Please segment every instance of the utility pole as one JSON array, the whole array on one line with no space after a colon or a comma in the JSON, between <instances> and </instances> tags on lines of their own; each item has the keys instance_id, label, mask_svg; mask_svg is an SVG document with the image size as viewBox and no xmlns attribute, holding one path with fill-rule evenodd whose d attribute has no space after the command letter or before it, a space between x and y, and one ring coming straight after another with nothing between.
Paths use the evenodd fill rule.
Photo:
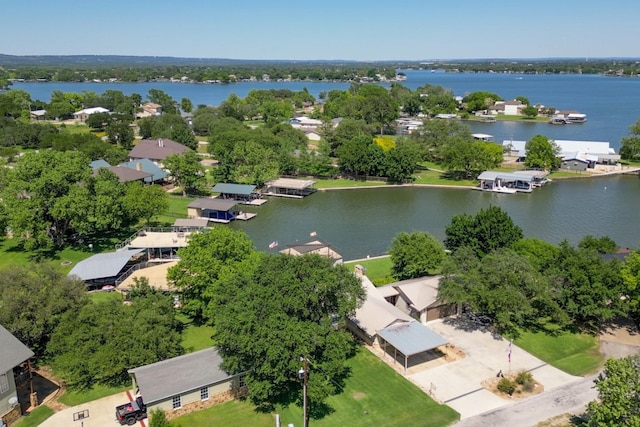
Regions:
<instances>
[{"instance_id":1,"label":"utility pole","mask_svg":"<svg viewBox=\"0 0 640 427\"><path fill-rule=\"evenodd\" d=\"M298 373L299 377L303 382L303 427L308 427L308 409L307 394L308 372L308 363L306 357L302 357L299 359L303 362L303 366Z\"/></svg>"}]
</instances>

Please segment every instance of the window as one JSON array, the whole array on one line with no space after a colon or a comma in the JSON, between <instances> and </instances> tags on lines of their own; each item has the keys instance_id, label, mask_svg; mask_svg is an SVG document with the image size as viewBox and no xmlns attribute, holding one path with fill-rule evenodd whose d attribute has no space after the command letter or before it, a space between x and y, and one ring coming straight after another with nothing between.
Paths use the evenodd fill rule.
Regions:
<instances>
[{"instance_id":1,"label":"window","mask_svg":"<svg viewBox=\"0 0 640 427\"><path fill-rule=\"evenodd\" d=\"M174 396L172 399L172 407L173 409L177 409L181 408L181 397L179 394L178 396Z\"/></svg>"},{"instance_id":2,"label":"window","mask_svg":"<svg viewBox=\"0 0 640 427\"><path fill-rule=\"evenodd\" d=\"M0 393L4 393L8 391L9 389L9 383L8 378L6 374L1 374L0 377Z\"/></svg>"},{"instance_id":3,"label":"window","mask_svg":"<svg viewBox=\"0 0 640 427\"><path fill-rule=\"evenodd\" d=\"M203 386L205 387L201 387L200 392L200 396L201 400L207 400L209 397L209 387L207 386Z\"/></svg>"},{"instance_id":4,"label":"window","mask_svg":"<svg viewBox=\"0 0 640 427\"><path fill-rule=\"evenodd\" d=\"M245 375L241 375L240 377L239 375L238 383L239 387L244 387L246 386L245 379Z\"/></svg>"}]
</instances>

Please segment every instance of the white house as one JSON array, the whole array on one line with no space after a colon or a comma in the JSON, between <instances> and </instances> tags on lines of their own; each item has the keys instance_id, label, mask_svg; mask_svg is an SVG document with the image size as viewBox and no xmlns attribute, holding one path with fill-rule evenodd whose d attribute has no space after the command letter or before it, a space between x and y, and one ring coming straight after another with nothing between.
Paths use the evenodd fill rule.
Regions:
<instances>
[{"instance_id":1,"label":"white house","mask_svg":"<svg viewBox=\"0 0 640 427\"><path fill-rule=\"evenodd\" d=\"M72 117L76 120L85 121L90 115L98 113L109 113L109 110L105 108L101 107L93 107L91 108L87 108L74 113Z\"/></svg>"},{"instance_id":2,"label":"white house","mask_svg":"<svg viewBox=\"0 0 640 427\"><path fill-rule=\"evenodd\" d=\"M321 120L313 119L303 116L292 118L289 122L292 127L300 129L315 129L323 124Z\"/></svg>"}]
</instances>

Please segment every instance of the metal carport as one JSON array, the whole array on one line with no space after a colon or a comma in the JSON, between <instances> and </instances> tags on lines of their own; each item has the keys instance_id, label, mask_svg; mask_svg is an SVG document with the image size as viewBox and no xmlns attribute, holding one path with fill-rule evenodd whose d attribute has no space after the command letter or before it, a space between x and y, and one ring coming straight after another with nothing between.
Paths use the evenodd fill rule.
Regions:
<instances>
[{"instance_id":1,"label":"metal carport","mask_svg":"<svg viewBox=\"0 0 640 427\"><path fill-rule=\"evenodd\" d=\"M431 350L448 343L445 339L418 321L407 322L397 323L377 331L377 335L384 340L385 352L387 343L391 345L394 349L394 360L396 357L396 352L403 354L405 359L404 366L404 371L406 375L408 357Z\"/></svg>"}]
</instances>

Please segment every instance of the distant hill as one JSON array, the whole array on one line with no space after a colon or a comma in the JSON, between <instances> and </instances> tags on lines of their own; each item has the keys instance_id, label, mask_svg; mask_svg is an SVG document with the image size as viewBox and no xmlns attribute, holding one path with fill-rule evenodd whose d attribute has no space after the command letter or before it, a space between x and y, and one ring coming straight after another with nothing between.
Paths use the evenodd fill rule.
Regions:
<instances>
[{"instance_id":1,"label":"distant hill","mask_svg":"<svg viewBox=\"0 0 640 427\"><path fill-rule=\"evenodd\" d=\"M185 58L162 56L133 56L111 55L32 55L20 56L0 54L0 66L8 67L15 66L88 66L92 67L107 66L153 66L182 65L205 66L244 66L274 64L288 65L336 64L348 65L365 64L369 62L341 60L247 60L220 58ZM377 61L375 63L399 63L411 61Z\"/></svg>"}]
</instances>

